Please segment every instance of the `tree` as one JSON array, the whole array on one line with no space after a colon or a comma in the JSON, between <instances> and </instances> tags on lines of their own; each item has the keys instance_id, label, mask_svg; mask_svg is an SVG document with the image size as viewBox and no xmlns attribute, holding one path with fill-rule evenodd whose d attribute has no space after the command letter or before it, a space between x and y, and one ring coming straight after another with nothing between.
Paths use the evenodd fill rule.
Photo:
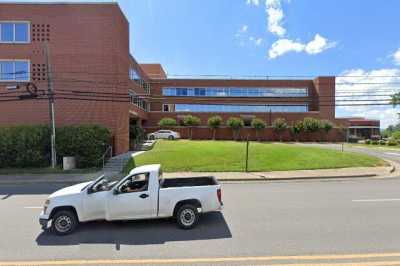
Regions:
<instances>
[{"instance_id":1,"label":"tree","mask_svg":"<svg viewBox=\"0 0 400 266\"><path fill-rule=\"evenodd\" d=\"M279 136L279 140L282 141L282 135L284 131L288 128L288 126L285 119L283 118L278 118L273 121L272 126L274 130L278 135Z\"/></svg>"},{"instance_id":2,"label":"tree","mask_svg":"<svg viewBox=\"0 0 400 266\"><path fill-rule=\"evenodd\" d=\"M303 121L300 120L300 121L295 122L291 128L291 131L294 136L295 140L297 141L299 140L299 136L304 129Z\"/></svg>"},{"instance_id":3,"label":"tree","mask_svg":"<svg viewBox=\"0 0 400 266\"><path fill-rule=\"evenodd\" d=\"M253 128L254 128L256 132L256 137L258 141L260 141L259 134L261 130L266 128L266 123L262 120L258 118L253 118L251 122L252 129Z\"/></svg>"},{"instance_id":4,"label":"tree","mask_svg":"<svg viewBox=\"0 0 400 266\"><path fill-rule=\"evenodd\" d=\"M208 127L212 129L212 139L215 140L216 131L221 125L223 121L222 117L217 115L209 118L207 122L208 126Z\"/></svg>"},{"instance_id":5,"label":"tree","mask_svg":"<svg viewBox=\"0 0 400 266\"><path fill-rule=\"evenodd\" d=\"M187 127L189 127L189 139L192 139L192 128L196 126L200 125L201 121L198 117L190 115L185 115L183 118L183 125Z\"/></svg>"},{"instance_id":6,"label":"tree","mask_svg":"<svg viewBox=\"0 0 400 266\"><path fill-rule=\"evenodd\" d=\"M161 119L158 123L158 124L161 128L165 128L177 126L177 121L173 118L172 118L165 117Z\"/></svg>"},{"instance_id":7,"label":"tree","mask_svg":"<svg viewBox=\"0 0 400 266\"><path fill-rule=\"evenodd\" d=\"M303 121L304 131L310 133L315 133L319 131L321 127L321 124L319 120L311 117L307 117L303 119Z\"/></svg>"},{"instance_id":8,"label":"tree","mask_svg":"<svg viewBox=\"0 0 400 266\"><path fill-rule=\"evenodd\" d=\"M320 120L320 127L325 133L326 136L332 129L333 127L333 125L330 121L326 120L322 120L321 122Z\"/></svg>"},{"instance_id":9,"label":"tree","mask_svg":"<svg viewBox=\"0 0 400 266\"><path fill-rule=\"evenodd\" d=\"M390 102L393 106L393 108L397 107L400 103L400 92L399 92L397 93L396 93L392 95L391 94L391 98Z\"/></svg>"},{"instance_id":10,"label":"tree","mask_svg":"<svg viewBox=\"0 0 400 266\"><path fill-rule=\"evenodd\" d=\"M233 133L233 139L236 140L238 139L240 133L240 129L244 126L244 123L242 119L237 117L230 117L226 122L227 126L231 128Z\"/></svg>"}]
</instances>

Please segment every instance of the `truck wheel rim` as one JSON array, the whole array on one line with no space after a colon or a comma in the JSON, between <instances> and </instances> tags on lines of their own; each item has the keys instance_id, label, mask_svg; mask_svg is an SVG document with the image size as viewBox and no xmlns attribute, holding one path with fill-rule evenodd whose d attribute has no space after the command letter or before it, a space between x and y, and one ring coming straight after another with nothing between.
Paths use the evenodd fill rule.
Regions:
<instances>
[{"instance_id":1,"label":"truck wheel rim","mask_svg":"<svg viewBox=\"0 0 400 266\"><path fill-rule=\"evenodd\" d=\"M71 218L67 216L60 216L56 219L55 224L56 230L63 233L66 232L71 229L72 223Z\"/></svg>"},{"instance_id":2,"label":"truck wheel rim","mask_svg":"<svg viewBox=\"0 0 400 266\"><path fill-rule=\"evenodd\" d=\"M182 211L180 217L182 224L186 226L189 226L193 224L195 220L195 214L193 210L189 209L186 209Z\"/></svg>"}]
</instances>

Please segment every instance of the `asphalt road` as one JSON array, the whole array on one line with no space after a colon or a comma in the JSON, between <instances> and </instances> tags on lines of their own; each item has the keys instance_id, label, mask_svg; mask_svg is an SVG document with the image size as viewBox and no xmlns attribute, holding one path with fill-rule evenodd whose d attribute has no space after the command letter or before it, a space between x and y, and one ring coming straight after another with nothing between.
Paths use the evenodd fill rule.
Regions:
<instances>
[{"instance_id":1,"label":"asphalt road","mask_svg":"<svg viewBox=\"0 0 400 266\"><path fill-rule=\"evenodd\" d=\"M41 230L37 220L40 209L47 195L63 185L52 185L0 186L0 265L21 265L21 261L28 261L26 265L49 265L49 260L60 260L57 265L77 265L81 264L102 265L262 265L297 263L292 265L311 265L323 262L323 266L336 261L344 263L334 265L400 265L400 179L358 179L343 181L312 181L230 184L223 184L223 198L225 207L222 213L214 213L203 216L198 227L188 231L178 229L172 220L166 220L112 223L96 222L82 224L75 234L63 237L55 236ZM379 264L383 259L387 263Z\"/></svg>"}]
</instances>

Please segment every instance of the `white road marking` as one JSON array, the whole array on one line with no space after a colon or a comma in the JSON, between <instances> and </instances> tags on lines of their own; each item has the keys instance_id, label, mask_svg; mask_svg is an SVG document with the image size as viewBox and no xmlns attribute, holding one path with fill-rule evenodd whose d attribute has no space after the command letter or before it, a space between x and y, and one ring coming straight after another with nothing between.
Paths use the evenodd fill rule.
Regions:
<instances>
[{"instance_id":1,"label":"white road marking","mask_svg":"<svg viewBox=\"0 0 400 266\"><path fill-rule=\"evenodd\" d=\"M27 209L41 209L44 207L34 206L28 206L23 208Z\"/></svg>"},{"instance_id":2,"label":"white road marking","mask_svg":"<svg viewBox=\"0 0 400 266\"><path fill-rule=\"evenodd\" d=\"M352 202L385 202L400 201L400 198L389 198L387 199L364 199L352 200Z\"/></svg>"}]
</instances>

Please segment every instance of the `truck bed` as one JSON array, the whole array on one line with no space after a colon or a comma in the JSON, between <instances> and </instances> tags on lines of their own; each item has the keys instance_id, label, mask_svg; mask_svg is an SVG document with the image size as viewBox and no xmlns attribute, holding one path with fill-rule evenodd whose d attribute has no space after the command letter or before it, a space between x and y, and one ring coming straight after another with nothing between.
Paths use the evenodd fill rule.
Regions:
<instances>
[{"instance_id":1,"label":"truck bed","mask_svg":"<svg viewBox=\"0 0 400 266\"><path fill-rule=\"evenodd\" d=\"M214 176L205 176L203 177L198 177L178 178L172 178L162 179L160 182L160 188L182 187L205 186L216 185L218 184Z\"/></svg>"}]
</instances>

